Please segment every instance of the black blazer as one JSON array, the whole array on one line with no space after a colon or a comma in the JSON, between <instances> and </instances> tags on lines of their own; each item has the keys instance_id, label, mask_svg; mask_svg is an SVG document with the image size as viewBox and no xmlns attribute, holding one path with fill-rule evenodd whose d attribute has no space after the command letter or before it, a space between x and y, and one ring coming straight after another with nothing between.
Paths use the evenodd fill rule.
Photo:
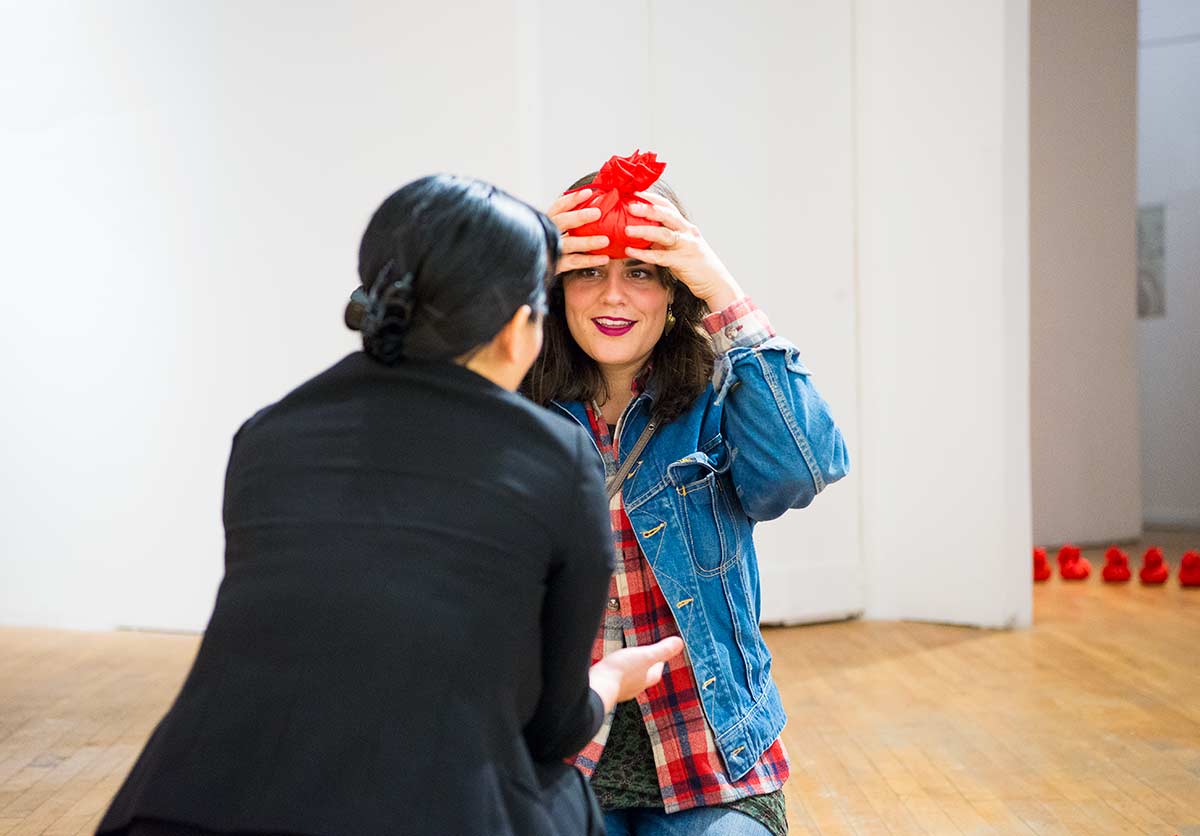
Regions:
<instances>
[{"instance_id":1,"label":"black blazer","mask_svg":"<svg viewBox=\"0 0 1200 836\"><path fill-rule=\"evenodd\" d=\"M226 571L198 657L176 701L154 732L99 827L101 833L118 831L136 817L181 822L215 830L331 834L536 834L553 832L534 764L573 756L599 728L604 709L588 685L589 655L607 592L613 552L601 464L582 429L465 369L448 363L408 363L390 369L357 352L251 418L234 438L225 491Z\"/></svg>"}]
</instances>

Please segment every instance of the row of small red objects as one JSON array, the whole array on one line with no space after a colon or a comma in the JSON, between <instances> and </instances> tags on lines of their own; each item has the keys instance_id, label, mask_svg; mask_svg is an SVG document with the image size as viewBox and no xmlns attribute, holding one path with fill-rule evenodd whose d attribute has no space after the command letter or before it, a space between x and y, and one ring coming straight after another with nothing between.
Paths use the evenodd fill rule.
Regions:
<instances>
[{"instance_id":1,"label":"row of small red objects","mask_svg":"<svg viewBox=\"0 0 1200 836\"><path fill-rule=\"evenodd\" d=\"M1059 551L1057 557L1060 575L1065 580L1081 580L1089 578L1091 567L1087 558L1082 557L1080 548L1072 544L1066 544ZM1159 547L1151 547L1145 552L1139 578L1142 583L1148 585L1161 585L1168 580L1170 570ZM1127 554L1115 546L1110 546L1105 553L1105 565L1102 571L1104 581L1112 583L1128 582L1132 575ZM1188 551L1183 555L1179 575L1180 584L1185 587L1200 587L1200 552ZM1044 548L1038 547L1033 550L1034 581L1044 581L1050 578L1052 571Z\"/></svg>"}]
</instances>

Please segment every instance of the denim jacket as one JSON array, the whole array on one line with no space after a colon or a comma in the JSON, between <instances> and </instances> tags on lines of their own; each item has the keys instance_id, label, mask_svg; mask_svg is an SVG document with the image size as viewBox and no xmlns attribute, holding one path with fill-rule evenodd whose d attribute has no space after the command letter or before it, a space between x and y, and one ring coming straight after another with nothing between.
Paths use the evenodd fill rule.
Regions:
<instances>
[{"instance_id":1,"label":"denim jacket","mask_svg":"<svg viewBox=\"0 0 1200 836\"><path fill-rule=\"evenodd\" d=\"M731 778L736 781L750 769L781 732L786 719L779 692L771 676L771 657L759 630L760 606L759 572L752 535L755 523L776 518L789 508L805 508L825 487L848 473L848 457L843 438L793 344L781 337L739 339L717 356L712 383L687 411L658 429L627 476L621 496L641 548L672 610L699 683L715 677L713 685L700 690L704 711ZM620 421L621 461L650 420L653 391L639 394L627 408ZM585 404L555 402L551 405L588 428Z\"/></svg>"}]
</instances>

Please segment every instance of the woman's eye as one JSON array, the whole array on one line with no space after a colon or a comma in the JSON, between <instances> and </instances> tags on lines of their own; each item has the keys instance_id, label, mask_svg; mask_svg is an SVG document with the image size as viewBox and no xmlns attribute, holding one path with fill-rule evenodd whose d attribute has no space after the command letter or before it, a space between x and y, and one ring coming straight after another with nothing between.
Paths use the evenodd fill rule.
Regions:
<instances>
[{"instance_id":1,"label":"woman's eye","mask_svg":"<svg viewBox=\"0 0 1200 836\"><path fill-rule=\"evenodd\" d=\"M596 278L600 277L601 273L598 269L592 268L585 268L575 271L576 278Z\"/></svg>"},{"instance_id":2,"label":"woman's eye","mask_svg":"<svg viewBox=\"0 0 1200 836\"><path fill-rule=\"evenodd\" d=\"M653 278L655 277L651 271L644 269L637 269L630 271L629 276L634 279L643 280Z\"/></svg>"}]
</instances>

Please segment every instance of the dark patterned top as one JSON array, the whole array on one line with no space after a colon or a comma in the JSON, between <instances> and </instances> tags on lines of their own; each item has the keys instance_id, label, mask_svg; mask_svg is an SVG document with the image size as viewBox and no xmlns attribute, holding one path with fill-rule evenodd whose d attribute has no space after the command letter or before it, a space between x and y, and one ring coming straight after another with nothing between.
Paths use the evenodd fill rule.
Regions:
<instances>
[{"instance_id":1,"label":"dark patterned top","mask_svg":"<svg viewBox=\"0 0 1200 836\"><path fill-rule=\"evenodd\" d=\"M602 808L606 810L637 808L663 808L652 749L637 702L632 700L619 704L615 711L607 744L591 780L591 785ZM757 820L775 836L786 836L788 830L785 795L782 789L764 794L745 797L719 806L739 811Z\"/></svg>"}]
</instances>

